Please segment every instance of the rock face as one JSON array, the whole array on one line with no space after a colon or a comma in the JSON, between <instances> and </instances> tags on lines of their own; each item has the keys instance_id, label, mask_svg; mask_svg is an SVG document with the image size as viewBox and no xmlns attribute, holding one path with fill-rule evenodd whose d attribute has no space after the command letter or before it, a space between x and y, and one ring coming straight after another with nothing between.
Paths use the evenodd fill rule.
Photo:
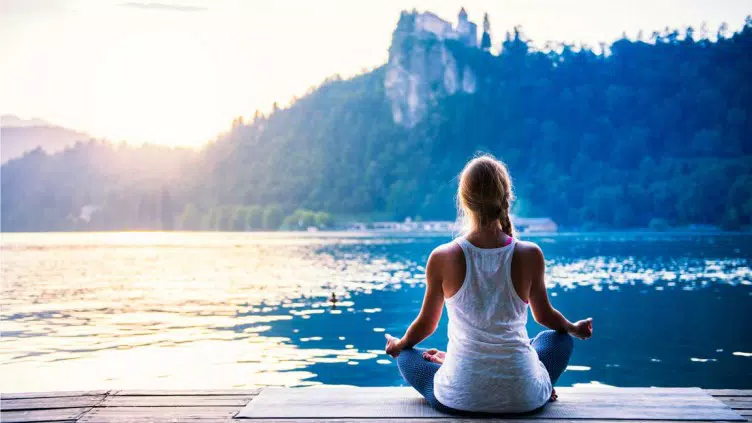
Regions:
<instances>
[{"instance_id":1,"label":"rock face","mask_svg":"<svg viewBox=\"0 0 752 423\"><path fill-rule=\"evenodd\" d=\"M456 27L432 13L403 12L393 35L385 79L385 92L391 104L394 122L410 129L421 121L431 104L439 98L460 92L474 93L476 89L476 76L468 66L461 66L446 45L446 40L455 40L470 48L478 48L477 26L468 20L464 9L461 9Z\"/></svg>"}]
</instances>

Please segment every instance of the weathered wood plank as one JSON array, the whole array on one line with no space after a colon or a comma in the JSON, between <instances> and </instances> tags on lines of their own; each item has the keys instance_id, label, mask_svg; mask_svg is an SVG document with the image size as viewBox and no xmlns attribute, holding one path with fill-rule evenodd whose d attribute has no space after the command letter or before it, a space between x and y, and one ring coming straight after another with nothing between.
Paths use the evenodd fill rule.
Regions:
<instances>
[{"instance_id":1,"label":"weathered wood plank","mask_svg":"<svg viewBox=\"0 0 752 423\"><path fill-rule=\"evenodd\" d=\"M107 393L107 390L93 390L89 391L65 391L43 392L33 392L11 393L1 393L0 396L1 400L12 399L46 398L59 397L71 397L82 396L103 395Z\"/></svg>"},{"instance_id":2,"label":"weathered wood plank","mask_svg":"<svg viewBox=\"0 0 752 423\"><path fill-rule=\"evenodd\" d=\"M232 417L259 393L260 389L226 389L222 390L151 390L35 392L2 394L0 402L2 413L0 421L13 423L40 422L71 423L77 420L83 423L118 422L156 422L160 423L217 421L227 423L236 422ZM604 389L559 388L562 402L576 403L597 401L604 411L619 408L624 395L629 395L631 404L650 409L657 406L657 400L663 407L667 401L676 400L676 408L696 409L706 407L695 395L687 395L687 391L675 390L651 391L651 388L623 388L617 393ZM723 390L703 390L730 407L752 422L752 390ZM478 419L434 418L397 419L374 416L367 419L376 419L381 423L476 423ZM315 418L302 420L306 423L326 422L351 423L364 420L359 418ZM483 419L485 423L520 423L519 419ZM296 423L294 419L264 419L262 423ZM552 423L551 419L537 419L533 418L524 421L528 423ZM582 423L582 420L558 419L554 423ZM612 419L596 420L587 423L614 423ZM642 423L662 423L658 420L649 420ZM605 413L616 419L613 412ZM661 418L659 411L655 417ZM628 423L641 423L636 420Z\"/></svg>"},{"instance_id":3,"label":"weathered wood plank","mask_svg":"<svg viewBox=\"0 0 752 423\"><path fill-rule=\"evenodd\" d=\"M720 396L752 396L752 389L704 389L704 391L715 397Z\"/></svg>"},{"instance_id":4,"label":"weathered wood plank","mask_svg":"<svg viewBox=\"0 0 752 423\"><path fill-rule=\"evenodd\" d=\"M752 409L752 397L717 397L716 399L732 408L745 409Z\"/></svg>"},{"instance_id":5,"label":"weathered wood plank","mask_svg":"<svg viewBox=\"0 0 752 423\"><path fill-rule=\"evenodd\" d=\"M233 395L229 396L209 395L197 396L199 395L183 396L123 396L117 395L107 397L100 406L103 407L232 407L239 408L244 406L255 396L239 396Z\"/></svg>"},{"instance_id":6,"label":"weathered wood plank","mask_svg":"<svg viewBox=\"0 0 752 423\"><path fill-rule=\"evenodd\" d=\"M372 421L374 423L678 423L678 420L634 420L612 419L530 419L508 418L416 418L402 419L373 417L368 419L345 419L341 418L331 419L260 419L255 420L245 419L234 419L236 423L252 422L257 423L360 423ZM694 420L696 421L683 421L683 423L710 423L710 421Z\"/></svg>"},{"instance_id":7,"label":"weathered wood plank","mask_svg":"<svg viewBox=\"0 0 752 423\"><path fill-rule=\"evenodd\" d=\"M0 420L4 423L21 423L47 421L57 422L75 420L90 408L66 408L64 409L30 410L26 411L7 411L3 410L0 414Z\"/></svg>"},{"instance_id":8,"label":"weathered wood plank","mask_svg":"<svg viewBox=\"0 0 752 423\"><path fill-rule=\"evenodd\" d=\"M258 395L261 389L217 389L205 390L201 389L193 390L122 390L110 392L110 395L117 396L210 396L214 395L221 396L251 396Z\"/></svg>"},{"instance_id":9,"label":"weathered wood plank","mask_svg":"<svg viewBox=\"0 0 752 423\"><path fill-rule=\"evenodd\" d=\"M608 389L586 390L562 388L560 392L558 402L550 405L539 412L515 418L568 420L572 419L687 420L717 420L721 419L738 420L739 416L722 403L699 389L671 389L663 390L641 389ZM288 418L294 420L313 419L324 420L340 418L353 419L390 418L441 419L445 416L424 406L419 395L409 388L364 388L356 389L341 387L326 389L264 389L258 398L253 400L250 407L243 410L243 417L256 419L268 417L278 420Z\"/></svg>"},{"instance_id":10,"label":"weathered wood plank","mask_svg":"<svg viewBox=\"0 0 752 423\"><path fill-rule=\"evenodd\" d=\"M35 421L32 423L76 423L76 420L55 420L51 421L47 420L43 420L39 421Z\"/></svg>"},{"instance_id":11,"label":"weathered wood plank","mask_svg":"<svg viewBox=\"0 0 752 423\"><path fill-rule=\"evenodd\" d=\"M78 423L114 423L125 422L138 423L153 422L157 423L166 422L172 423L210 421L215 422L231 422L234 414L238 411L238 407L103 407L94 409L78 419Z\"/></svg>"},{"instance_id":12,"label":"weathered wood plank","mask_svg":"<svg viewBox=\"0 0 752 423\"><path fill-rule=\"evenodd\" d=\"M91 407L96 405L104 399L104 395L96 396L82 396L60 397L29 398L17 399L6 399L4 398L0 400L0 409L4 411L23 410L36 410L49 409L68 408Z\"/></svg>"},{"instance_id":13,"label":"weathered wood plank","mask_svg":"<svg viewBox=\"0 0 752 423\"><path fill-rule=\"evenodd\" d=\"M752 397L720 397L719 400L734 409L752 409Z\"/></svg>"}]
</instances>

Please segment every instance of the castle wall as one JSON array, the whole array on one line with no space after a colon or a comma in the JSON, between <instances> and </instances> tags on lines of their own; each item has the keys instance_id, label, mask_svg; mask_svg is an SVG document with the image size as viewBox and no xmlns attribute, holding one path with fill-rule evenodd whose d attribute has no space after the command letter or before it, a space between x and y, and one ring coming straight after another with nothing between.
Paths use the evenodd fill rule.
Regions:
<instances>
[{"instance_id":1,"label":"castle wall","mask_svg":"<svg viewBox=\"0 0 752 423\"><path fill-rule=\"evenodd\" d=\"M440 39L445 39L449 33L453 31L451 24L449 22L445 21L434 14L429 12L417 14L415 21L416 32L423 31L433 33Z\"/></svg>"}]
</instances>

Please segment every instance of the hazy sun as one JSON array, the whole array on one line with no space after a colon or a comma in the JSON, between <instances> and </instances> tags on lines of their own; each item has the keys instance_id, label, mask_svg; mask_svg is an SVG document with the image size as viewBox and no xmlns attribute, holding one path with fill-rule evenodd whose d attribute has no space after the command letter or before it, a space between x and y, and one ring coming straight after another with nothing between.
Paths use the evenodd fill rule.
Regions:
<instances>
[{"instance_id":1,"label":"hazy sun","mask_svg":"<svg viewBox=\"0 0 752 423\"><path fill-rule=\"evenodd\" d=\"M97 128L97 132L108 134L114 141L125 140L139 142L151 142L170 145L197 145L205 142L217 134L222 127L229 124L227 116L220 116L217 110L221 107L222 97L215 61L212 54L199 37L194 37L179 33L144 29L123 35L112 43L97 60L88 92L88 112Z\"/></svg>"}]
</instances>

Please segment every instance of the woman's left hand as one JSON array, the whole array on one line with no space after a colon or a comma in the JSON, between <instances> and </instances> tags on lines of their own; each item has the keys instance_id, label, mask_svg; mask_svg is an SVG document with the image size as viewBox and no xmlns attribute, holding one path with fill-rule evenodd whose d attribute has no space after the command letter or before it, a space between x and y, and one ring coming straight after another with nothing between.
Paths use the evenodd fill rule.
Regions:
<instances>
[{"instance_id":1,"label":"woman's left hand","mask_svg":"<svg viewBox=\"0 0 752 423\"><path fill-rule=\"evenodd\" d=\"M396 358L404 348L402 344L401 339L394 337L388 334L385 334L386 342L385 352L392 357Z\"/></svg>"},{"instance_id":2,"label":"woman's left hand","mask_svg":"<svg viewBox=\"0 0 752 423\"><path fill-rule=\"evenodd\" d=\"M440 351L434 348L427 350L423 352L423 358L434 363L443 364L446 356L446 352Z\"/></svg>"}]
</instances>

